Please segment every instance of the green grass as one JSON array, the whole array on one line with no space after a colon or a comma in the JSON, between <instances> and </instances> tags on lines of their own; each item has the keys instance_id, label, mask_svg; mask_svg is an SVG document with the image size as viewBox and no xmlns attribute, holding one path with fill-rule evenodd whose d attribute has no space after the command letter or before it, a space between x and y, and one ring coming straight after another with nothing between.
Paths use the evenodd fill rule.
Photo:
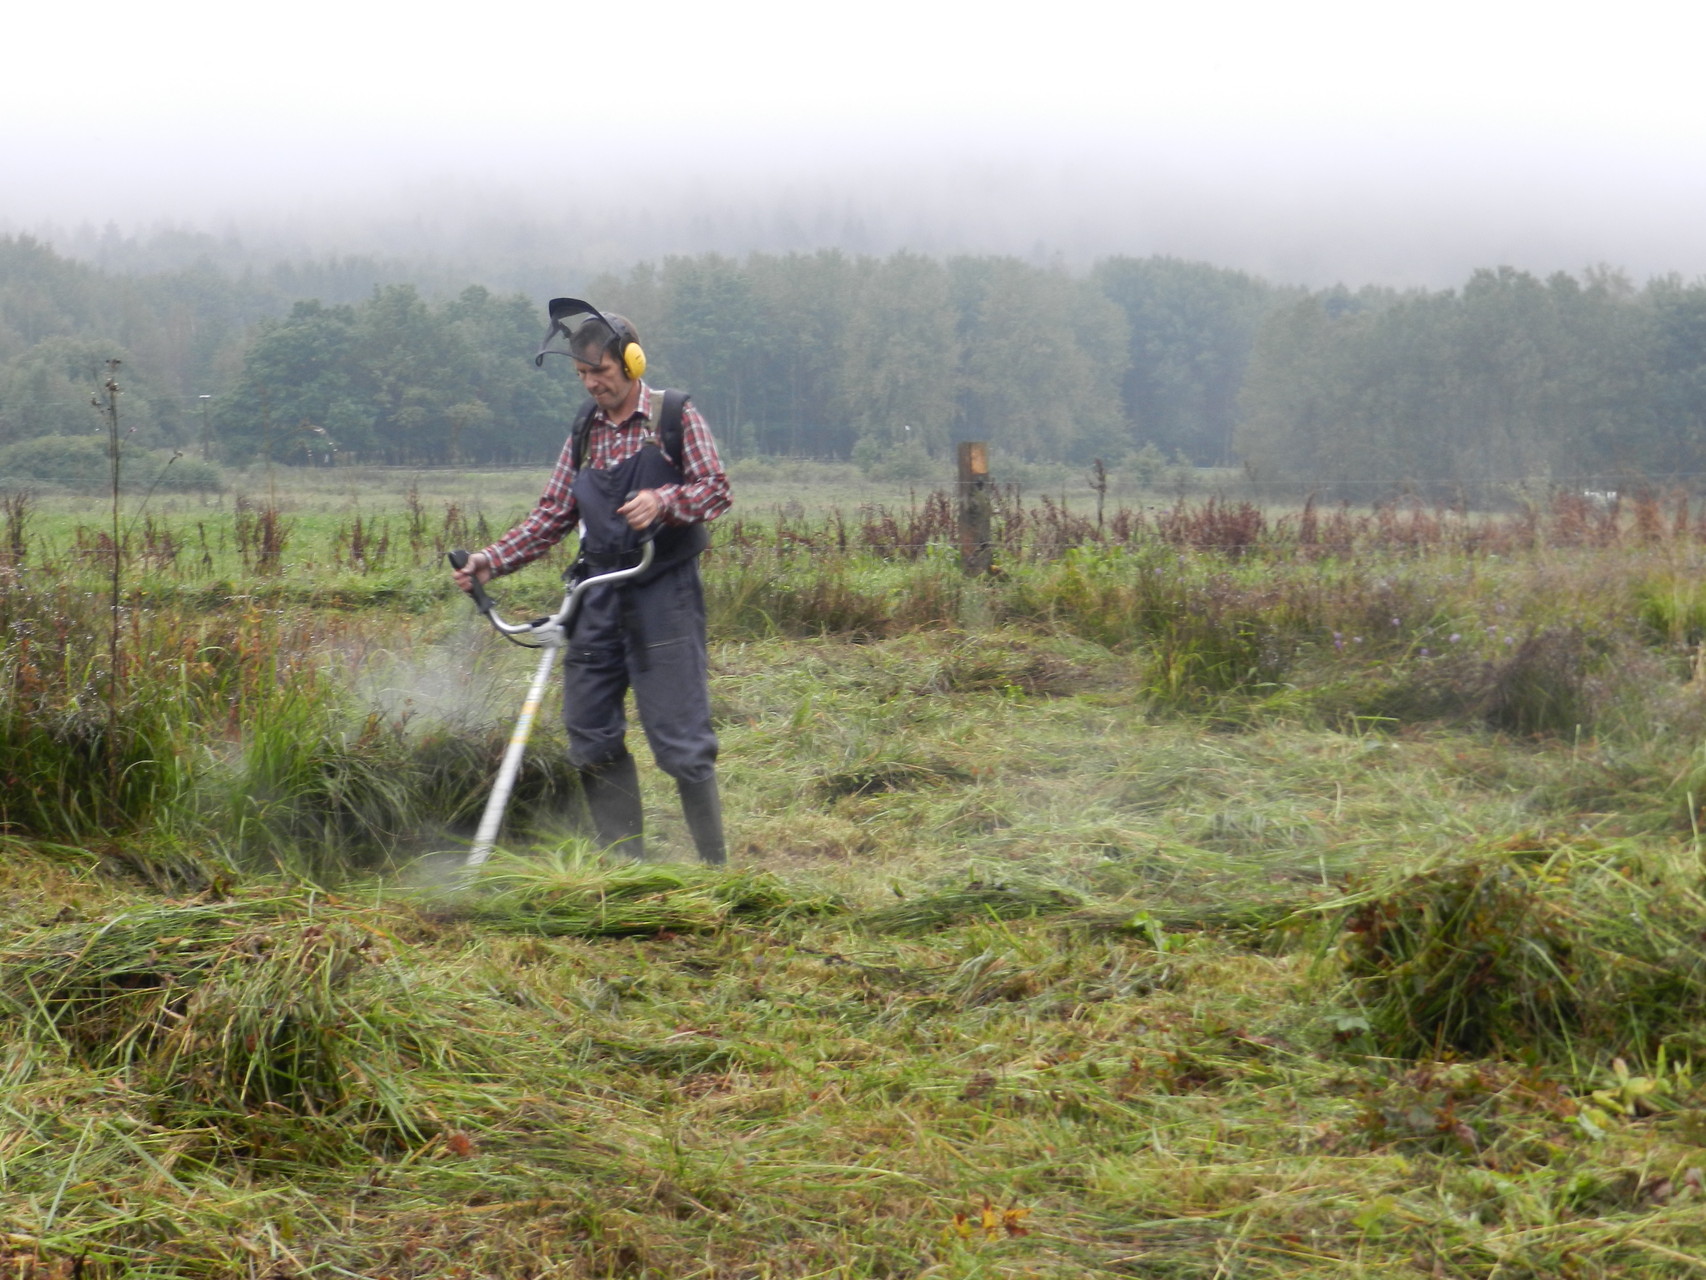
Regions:
<instances>
[{"instance_id":1,"label":"green grass","mask_svg":"<svg viewBox=\"0 0 1706 1280\"><path fill-rule=\"evenodd\" d=\"M105 725L104 599L85 602L64 516L42 513L40 575L0 587L8 620L33 626L29 663L9 646L2 691L8 828L0 852L0 1272L32 1277L1201 1277L1672 1277L1706 1270L1706 1089L1699 1063L1706 717L1689 642L1692 545L1566 547L1489 558L1447 548L1308 559L1276 547L1229 555L1146 545L1016 561L993 583L963 584L941 552L917 561L742 543L711 560L712 662L732 869L697 868L666 780L642 766L654 863L608 860L584 845L549 715L504 850L473 876L453 871L533 662L485 632L432 563L443 522L385 574L326 567L349 516L333 477L289 496L302 560L246 573L229 541L215 566L134 567L119 734L132 747L119 791L74 768L89 743L65 726ZM501 519L497 497L416 493ZM22 812L15 789L29 776L56 799ZM505 599L555 591L543 569ZM378 510L404 548L408 508Z\"/></svg>"}]
</instances>

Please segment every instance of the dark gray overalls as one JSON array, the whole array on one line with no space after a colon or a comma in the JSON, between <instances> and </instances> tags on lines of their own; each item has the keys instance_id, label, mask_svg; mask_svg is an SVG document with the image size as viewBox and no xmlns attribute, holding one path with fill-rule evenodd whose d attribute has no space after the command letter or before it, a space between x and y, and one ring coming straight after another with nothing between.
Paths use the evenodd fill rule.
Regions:
<instances>
[{"instance_id":1,"label":"dark gray overalls","mask_svg":"<svg viewBox=\"0 0 1706 1280\"><path fill-rule=\"evenodd\" d=\"M686 818L701 859L720 864L724 851L715 768L718 746L709 703L705 609L697 557L708 541L703 525L659 528L655 538L654 562L645 575L621 584L588 589L569 637L565 662L564 718L571 762L578 768L600 842L641 856L643 825L636 764L626 745L625 696L631 686L642 726L658 767L676 780ZM570 486L583 522L582 556L589 574L634 563L643 537L615 513L632 492L683 483L683 475L651 437L636 453L610 469L579 468Z\"/></svg>"}]
</instances>

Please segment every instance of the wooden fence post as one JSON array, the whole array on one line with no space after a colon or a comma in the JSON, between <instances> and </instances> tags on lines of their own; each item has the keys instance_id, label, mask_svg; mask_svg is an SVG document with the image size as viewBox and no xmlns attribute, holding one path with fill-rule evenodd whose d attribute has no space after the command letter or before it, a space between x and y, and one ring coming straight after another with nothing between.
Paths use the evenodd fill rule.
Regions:
<instances>
[{"instance_id":1,"label":"wooden fence post","mask_svg":"<svg viewBox=\"0 0 1706 1280\"><path fill-rule=\"evenodd\" d=\"M969 577L988 573L992 569L993 551L991 544L992 498L989 486L987 444L983 442L961 442L958 447L959 524L962 570Z\"/></svg>"}]
</instances>

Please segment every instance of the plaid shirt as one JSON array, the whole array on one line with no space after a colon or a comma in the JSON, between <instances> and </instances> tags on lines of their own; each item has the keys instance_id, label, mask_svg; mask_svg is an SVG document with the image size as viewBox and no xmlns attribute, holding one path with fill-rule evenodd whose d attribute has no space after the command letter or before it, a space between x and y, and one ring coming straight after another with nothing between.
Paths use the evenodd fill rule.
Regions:
<instances>
[{"instance_id":1,"label":"plaid shirt","mask_svg":"<svg viewBox=\"0 0 1706 1280\"><path fill-rule=\"evenodd\" d=\"M729 484L708 427L698 409L689 400L683 412L682 458L669 458L685 476L683 484L661 486L655 490L663 505L663 523L678 526L711 521L730 507ZM567 441L540 500L524 520L483 551L497 576L508 574L541 557L579 523L577 503L570 490L575 474L572 437ZM642 381L635 411L622 423L614 426L601 408L595 408L588 430L585 463L594 470L608 469L635 454L652 434L652 404L655 393Z\"/></svg>"}]
</instances>

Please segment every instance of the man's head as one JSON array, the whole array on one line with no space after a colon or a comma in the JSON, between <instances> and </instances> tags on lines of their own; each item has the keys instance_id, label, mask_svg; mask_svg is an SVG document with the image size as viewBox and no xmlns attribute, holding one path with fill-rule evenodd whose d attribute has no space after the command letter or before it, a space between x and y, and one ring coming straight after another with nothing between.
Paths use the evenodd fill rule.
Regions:
<instances>
[{"instance_id":1,"label":"man's head","mask_svg":"<svg viewBox=\"0 0 1706 1280\"><path fill-rule=\"evenodd\" d=\"M629 413L638 398L638 381L645 369L645 359L632 324L624 317L614 313L605 313L602 318L607 324L595 320L578 327L570 337L570 348L577 374L588 393L613 421Z\"/></svg>"},{"instance_id":2,"label":"man's head","mask_svg":"<svg viewBox=\"0 0 1706 1280\"><path fill-rule=\"evenodd\" d=\"M639 396L638 382L646 370L646 359L631 321L614 313L606 314L581 299L557 298L549 302L551 325L534 363L542 365L546 354L568 355L574 360L577 374L600 408L616 421L631 412Z\"/></svg>"},{"instance_id":3,"label":"man's head","mask_svg":"<svg viewBox=\"0 0 1706 1280\"><path fill-rule=\"evenodd\" d=\"M630 321L616 313L596 313L572 331L569 342L571 354L578 364L598 365L602 353L614 357L623 374L634 380L644 375L645 357L639 346L637 333Z\"/></svg>"}]
</instances>

